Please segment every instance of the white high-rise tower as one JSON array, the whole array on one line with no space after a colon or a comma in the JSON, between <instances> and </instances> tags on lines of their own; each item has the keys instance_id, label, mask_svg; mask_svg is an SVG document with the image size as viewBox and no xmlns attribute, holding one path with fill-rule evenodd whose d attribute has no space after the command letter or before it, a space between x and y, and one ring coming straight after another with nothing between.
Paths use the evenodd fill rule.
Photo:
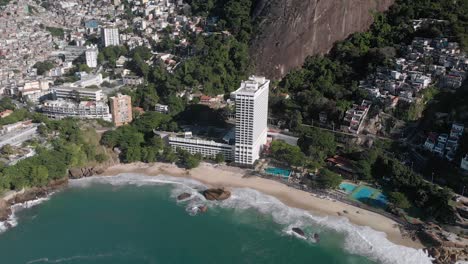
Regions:
<instances>
[{"instance_id":1,"label":"white high-rise tower","mask_svg":"<svg viewBox=\"0 0 468 264\"><path fill-rule=\"evenodd\" d=\"M262 147L267 142L267 129L268 107L269 87L270 81L264 77L251 76L247 81L242 82L239 89L232 93L232 97L235 99L236 111L236 130L235 157L235 163L247 165L252 165L259 158Z\"/></svg>"},{"instance_id":2,"label":"white high-rise tower","mask_svg":"<svg viewBox=\"0 0 468 264\"><path fill-rule=\"evenodd\" d=\"M102 28L102 32L101 35L103 43L103 44L105 47L112 46L116 46L120 45L119 32L117 28Z\"/></svg>"}]
</instances>

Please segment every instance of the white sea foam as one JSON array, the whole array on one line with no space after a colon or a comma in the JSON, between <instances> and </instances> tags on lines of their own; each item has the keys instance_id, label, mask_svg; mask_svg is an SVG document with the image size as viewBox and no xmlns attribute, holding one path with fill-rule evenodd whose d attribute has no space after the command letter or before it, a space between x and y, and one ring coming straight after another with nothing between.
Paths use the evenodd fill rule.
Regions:
<instances>
[{"instance_id":1,"label":"white sea foam","mask_svg":"<svg viewBox=\"0 0 468 264\"><path fill-rule=\"evenodd\" d=\"M230 198L221 202L207 202L199 192L207 187L195 180L166 176L152 177L127 173L114 177L94 177L70 181L70 185L76 187L86 187L93 183L103 183L115 185L124 185L131 184L139 186L146 185L152 185L171 184L175 186L170 196L175 197L184 192L193 194L189 200L189 206L194 206L206 203L210 206L219 206L223 208L230 208L238 210L254 209L264 214L272 215L274 221L285 226L284 232L289 232L292 227L298 227L305 228L309 226L318 226L323 227L323 230L333 230L345 235L345 248L348 252L364 256L384 264L431 264L431 258L422 250L418 250L394 244L387 239L385 233L376 231L369 227L363 226L357 226L351 223L347 218L331 216L321 217L313 215L306 211L301 209L293 208L287 206L273 196L263 194L255 190L244 188L236 188L232 190L232 194ZM321 229L316 232L320 233Z\"/></svg>"},{"instance_id":2,"label":"white sea foam","mask_svg":"<svg viewBox=\"0 0 468 264\"><path fill-rule=\"evenodd\" d=\"M14 204L16 205L11 206L11 210L12 212L6 221L0 222L0 233L2 233L9 229L9 228L14 227L18 224L18 220L16 214L18 211L29 208L33 207L41 203L50 199L50 196L54 193L52 193L47 196L42 198L40 198L22 203Z\"/></svg>"}]
</instances>

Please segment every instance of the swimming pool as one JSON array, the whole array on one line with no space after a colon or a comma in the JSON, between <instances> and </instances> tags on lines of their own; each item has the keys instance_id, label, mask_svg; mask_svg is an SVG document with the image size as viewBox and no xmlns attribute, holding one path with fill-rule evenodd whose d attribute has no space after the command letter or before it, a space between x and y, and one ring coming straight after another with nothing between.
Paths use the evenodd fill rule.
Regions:
<instances>
[{"instance_id":1,"label":"swimming pool","mask_svg":"<svg viewBox=\"0 0 468 264\"><path fill-rule=\"evenodd\" d=\"M355 189L351 195L351 198L360 202L366 203L373 206L378 207L386 207L388 203L388 201L387 197L378 190L370 187L362 185Z\"/></svg>"},{"instance_id":2,"label":"swimming pool","mask_svg":"<svg viewBox=\"0 0 468 264\"><path fill-rule=\"evenodd\" d=\"M356 185L344 182L339 185L339 188L349 194L353 192L357 187Z\"/></svg>"},{"instance_id":3,"label":"swimming pool","mask_svg":"<svg viewBox=\"0 0 468 264\"><path fill-rule=\"evenodd\" d=\"M280 176L284 178L289 178L291 171L286 169L283 169L274 167L270 167L266 169L265 168L265 173L266 173L271 175Z\"/></svg>"}]
</instances>

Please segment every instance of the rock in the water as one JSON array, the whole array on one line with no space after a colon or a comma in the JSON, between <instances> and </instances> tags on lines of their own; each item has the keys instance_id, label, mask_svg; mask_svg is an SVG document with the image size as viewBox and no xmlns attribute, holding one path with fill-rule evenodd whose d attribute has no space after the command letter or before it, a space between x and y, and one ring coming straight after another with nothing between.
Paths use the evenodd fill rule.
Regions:
<instances>
[{"instance_id":1,"label":"rock in the water","mask_svg":"<svg viewBox=\"0 0 468 264\"><path fill-rule=\"evenodd\" d=\"M314 234L314 238L317 243L320 241L320 237L319 234L315 233Z\"/></svg>"},{"instance_id":2,"label":"rock in the water","mask_svg":"<svg viewBox=\"0 0 468 264\"><path fill-rule=\"evenodd\" d=\"M208 206L204 205L200 205L202 206L198 206L198 210L203 213L207 212L208 208Z\"/></svg>"},{"instance_id":3,"label":"rock in the water","mask_svg":"<svg viewBox=\"0 0 468 264\"><path fill-rule=\"evenodd\" d=\"M190 195L192 194L187 193L183 193L177 196L177 200L184 200L192 196Z\"/></svg>"},{"instance_id":4,"label":"rock in the water","mask_svg":"<svg viewBox=\"0 0 468 264\"><path fill-rule=\"evenodd\" d=\"M305 233L304 232L301 228L295 227L293 229L292 227L292 231L297 234L303 237L305 237Z\"/></svg>"},{"instance_id":5,"label":"rock in the water","mask_svg":"<svg viewBox=\"0 0 468 264\"><path fill-rule=\"evenodd\" d=\"M212 189L208 189L203 192L204 197L208 200L224 200L228 199L231 195L232 194L228 191L221 188L214 188Z\"/></svg>"}]
</instances>

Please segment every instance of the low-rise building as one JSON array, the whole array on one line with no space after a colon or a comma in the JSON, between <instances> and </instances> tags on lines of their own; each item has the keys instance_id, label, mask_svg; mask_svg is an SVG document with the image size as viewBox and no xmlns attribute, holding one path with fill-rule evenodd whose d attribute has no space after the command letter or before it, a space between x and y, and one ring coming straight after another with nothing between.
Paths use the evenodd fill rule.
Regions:
<instances>
[{"instance_id":1,"label":"low-rise building","mask_svg":"<svg viewBox=\"0 0 468 264\"><path fill-rule=\"evenodd\" d=\"M124 85L134 86L141 85L144 83L144 79L142 77L131 75L124 75L122 79Z\"/></svg>"},{"instance_id":2,"label":"low-rise building","mask_svg":"<svg viewBox=\"0 0 468 264\"><path fill-rule=\"evenodd\" d=\"M209 139L194 138L191 132L186 132L182 134L169 133L161 132L157 132L161 137L166 140L169 145L175 150L182 149L187 151L192 154L200 153L204 157L208 158L212 158L219 154L223 155L226 161L234 161L234 145L219 142Z\"/></svg>"},{"instance_id":3,"label":"low-rise building","mask_svg":"<svg viewBox=\"0 0 468 264\"><path fill-rule=\"evenodd\" d=\"M100 101L104 99L105 98L102 89L97 89L79 88L67 86L61 86L59 87L55 87L51 90L53 90L54 98L59 99L75 99L79 98L88 100L93 101Z\"/></svg>"},{"instance_id":4,"label":"low-rise building","mask_svg":"<svg viewBox=\"0 0 468 264\"><path fill-rule=\"evenodd\" d=\"M164 113L165 114L169 112L169 106L167 105L160 104L156 104L155 107L155 111L160 113Z\"/></svg>"},{"instance_id":5,"label":"low-rise building","mask_svg":"<svg viewBox=\"0 0 468 264\"><path fill-rule=\"evenodd\" d=\"M468 154L466 154L462 159L461 161L460 168L464 170L464 171L468 171Z\"/></svg>"}]
</instances>

